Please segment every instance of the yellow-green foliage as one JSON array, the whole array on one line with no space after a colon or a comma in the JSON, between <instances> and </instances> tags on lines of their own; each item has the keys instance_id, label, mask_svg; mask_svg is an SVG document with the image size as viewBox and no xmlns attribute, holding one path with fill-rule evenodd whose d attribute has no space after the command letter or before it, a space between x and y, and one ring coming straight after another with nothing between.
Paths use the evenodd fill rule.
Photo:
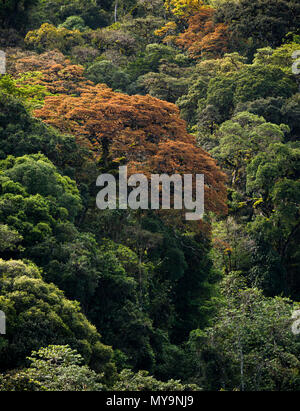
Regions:
<instances>
[{"instance_id":1,"label":"yellow-green foliage","mask_svg":"<svg viewBox=\"0 0 300 411\"><path fill-rule=\"evenodd\" d=\"M42 73L36 72L28 72L24 73L15 79L9 75L5 75L0 78L0 92L11 95L20 99L29 110L32 110L43 107L44 97L52 94L47 91L46 87L38 83L38 81L42 75Z\"/></svg>"},{"instance_id":2,"label":"yellow-green foliage","mask_svg":"<svg viewBox=\"0 0 300 411\"><path fill-rule=\"evenodd\" d=\"M57 28L55 26L48 23L43 23L39 29L28 32L25 38L25 44L30 47L40 52L46 50L50 50L57 49L63 52L67 52L73 47L84 44L83 38L79 30L69 30L63 27Z\"/></svg>"}]
</instances>

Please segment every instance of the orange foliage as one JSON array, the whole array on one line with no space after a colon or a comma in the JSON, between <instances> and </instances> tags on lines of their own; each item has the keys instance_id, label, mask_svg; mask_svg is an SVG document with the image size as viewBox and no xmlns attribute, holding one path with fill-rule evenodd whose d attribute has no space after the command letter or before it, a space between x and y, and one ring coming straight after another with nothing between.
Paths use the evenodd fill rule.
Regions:
<instances>
[{"instance_id":1,"label":"orange foliage","mask_svg":"<svg viewBox=\"0 0 300 411\"><path fill-rule=\"evenodd\" d=\"M195 138L186 132L186 122L180 118L178 108L173 104L148 96L130 96L115 92L103 85L98 85L87 89L77 97L65 95L61 95L46 97L44 108L36 111L36 115L49 124L58 127L61 131L74 134L80 144L88 146L93 152L95 158L106 170L114 165L127 164L130 173L142 172L146 174L155 173L177 173L204 174L206 183L205 203L207 209L219 213L226 213L226 199L225 176L208 153L196 146Z\"/></svg>"},{"instance_id":2,"label":"orange foliage","mask_svg":"<svg viewBox=\"0 0 300 411\"><path fill-rule=\"evenodd\" d=\"M203 6L200 11L189 18L188 23L189 25L186 31L179 36L176 42L178 45L188 50L190 55L195 58L201 57L203 54L208 53L215 57L221 56L224 52L228 51L227 49L229 40L228 31L228 27L224 24L215 24L213 21L213 16L216 10L211 7Z\"/></svg>"},{"instance_id":3,"label":"orange foliage","mask_svg":"<svg viewBox=\"0 0 300 411\"><path fill-rule=\"evenodd\" d=\"M10 54L8 57L10 62L9 67L9 73L15 76L29 72L38 72L42 74L37 78L29 78L22 83L26 84L37 84L45 86L50 93L55 94L72 94L79 95L81 91L94 84L89 81L83 76L84 68L78 65L74 65L61 53L57 51L50 51L39 55L35 53L26 54L18 53L14 56Z\"/></svg>"},{"instance_id":4,"label":"orange foliage","mask_svg":"<svg viewBox=\"0 0 300 411\"><path fill-rule=\"evenodd\" d=\"M18 49L10 49L7 51L8 69L10 74L15 75L26 72L31 71L42 71L47 69L53 65L58 64L63 64L66 62L66 58L61 52L57 51L49 51L42 54L38 54L32 51L25 51Z\"/></svg>"}]
</instances>

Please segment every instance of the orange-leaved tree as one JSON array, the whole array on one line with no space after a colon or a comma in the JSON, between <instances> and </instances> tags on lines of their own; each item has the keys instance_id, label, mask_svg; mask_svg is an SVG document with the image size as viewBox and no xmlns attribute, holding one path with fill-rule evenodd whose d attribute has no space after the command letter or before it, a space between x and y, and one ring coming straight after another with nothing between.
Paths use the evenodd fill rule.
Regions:
<instances>
[{"instance_id":1,"label":"orange-leaved tree","mask_svg":"<svg viewBox=\"0 0 300 411\"><path fill-rule=\"evenodd\" d=\"M152 97L139 95L131 96L115 92L104 85L98 85L87 89L80 96L60 95L46 97L44 107L36 111L36 116L65 132L75 135L79 144L87 146L94 154L95 159L104 170L108 170L120 164L127 164L129 173L141 172L145 174L155 173L165 173L172 174L176 173L205 174L205 201L206 209L219 213L226 213L226 199L225 176L218 167L210 155L196 145L195 137L187 133L185 121L180 118L179 111L175 105Z\"/></svg>"},{"instance_id":2,"label":"orange-leaved tree","mask_svg":"<svg viewBox=\"0 0 300 411\"><path fill-rule=\"evenodd\" d=\"M84 67L72 64L63 54L58 51L49 51L39 55L33 52L27 52L23 53L17 52L13 53L13 52L8 53L8 72L16 78L20 78L20 75L24 73L28 74L33 72L40 74L37 76L28 76L20 82L23 85L28 85L37 84L45 87L51 94L72 94L79 95L81 91L94 84L84 77Z\"/></svg>"},{"instance_id":3,"label":"orange-leaved tree","mask_svg":"<svg viewBox=\"0 0 300 411\"><path fill-rule=\"evenodd\" d=\"M213 17L215 12L215 8L208 6L202 6L199 11L189 17L188 22L188 27L184 32L180 34L176 42L180 46L187 50L191 57L198 58L204 54L208 54L214 57L220 57L228 50L229 38L229 33L228 28L225 24L221 23L218 24L213 21Z\"/></svg>"}]
</instances>

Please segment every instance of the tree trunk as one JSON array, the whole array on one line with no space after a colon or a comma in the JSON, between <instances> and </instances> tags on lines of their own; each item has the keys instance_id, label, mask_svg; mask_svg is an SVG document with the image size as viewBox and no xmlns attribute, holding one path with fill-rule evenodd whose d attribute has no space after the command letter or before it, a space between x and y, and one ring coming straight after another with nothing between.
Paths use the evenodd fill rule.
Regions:
<instances>
[{"instance_id":1,"label":"tree trunk","mask_svg":"<svg viewBox=\"0 0 300 411\"><path fill-rule=\"evenodd\" d=\"M114 18L115 24L117 21L117 16L118 4L118 0L116 0L115 3Z\"/></svg>"},{"instance_id":2,"label":"tree trunk","mask_svg":"<svg viewBox=\"0 0 300 411\"><path fill-rule=\"evenodd\" d=\"M245 387L244 380L244 358L242 346L240 337L239 335L239 340L238 342L240 354L240 368L241 386L241 391L244 391Z\"/></svg>"}]
</instances>

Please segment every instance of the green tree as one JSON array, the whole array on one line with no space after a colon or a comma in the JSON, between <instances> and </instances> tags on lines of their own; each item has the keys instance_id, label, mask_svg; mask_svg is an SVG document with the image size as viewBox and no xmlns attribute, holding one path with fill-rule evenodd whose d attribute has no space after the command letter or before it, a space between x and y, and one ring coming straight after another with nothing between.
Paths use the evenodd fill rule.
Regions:
<instances>
[{"instance_id":1,"label":"green tree","mask_svg":"<svg viewBox=\"0 0 300 411\"><path fill-rule=\"evenodd\" d=\"M291 323L292 301L280 297L270 298L264 297L260 289L254 288L247 288L242 274L236 272L224 278L222 285L222 301L219 308L215 323L204 331L196 330L191 333L189 344L195 363L195 373L198 372L198 380L209 385L204 385L207 389L253 391L265 391L298 390L300 382L299 377L300 364L299 359L299 343L296 336L291 331Z\"/></svg>"},{"instance_id":2,"label":"green tree","mask_svg":"<svg viewBox=\"0 0 300 411\"><path fill-rule=\"evenodd\" d=\"M274 123L279 125L284 123L289 126L291 132L286 135L286 139L291 140L297 140L300 130L299 126L300 122L300 94L298 93L287 99L280 97L275 97L261 98L250 102L240 103L236 106L235 113L245 111L264 117L269 122Z\"/></svg>"},{"instance_id":3,"label":"green tree","mask_svg":"<svg viewBox=\"0 0 300 411\"><path fill-rule=\"evenodd\" d=\"M79 30L69 30L63 26L58 28L48 23L44 23L39 29L32 31L28 32L25 38L25 42L28 47L40 52L47 50L51 50L58 49L64 53L68 53L73 47L84 44L83 38Z\"/></svg>"},{"instance_id":4,"label":"green tree","mask_svg":"<svg viewBox=\"0 0 300 411\"><path fill-rule=\"evenodd\" d=\"M53 391L98 391L102 390L103 386L100 381L101 380L101 376L97 374L87 366L83 364L84 360L80 354L78 354L76 350L72 350L68 345L63 346L57 345L51 345L45 348L41 348L37 351L33 351L28 359L31 363L30 367L24 370L24 374L32 379L32 380L37 381L48 390Z\"/></svg>"},{"instance_id":5,"label":"green tree","mask_svg":"<svg viewBox=\"0 0 300 411\"><path fill-rule=\"evenodd\" d=\"M256 205L256 217L249 227L253 235L265 250L272 248L284 268L277 277L273 276L268 277L268 270L259 269L255 263L251 269L252 274L268 293L275 294L282 292L297 299L299 298L299 285L296 267L299 263L298 244L300 232L299 209L300 194L299 171L299 147L288 144L277 143L270 146L267 151L258 154L247 167L247 191L251 196L260 198Z\"/></svg>"},{"instance_id":6,"label":"green tree","mask_svg":"<svg viewBox=\"0 0 300 411\"><path fill-rule=\"evenodd\" d=\"M111 348L103 345L100 340L100 336L95 329L81 312L79 304L66 299L62 291L52 284L48 284L43 281L40 271L33 264L15 260L6 261L0 260L0 307L6 314L8 327L7 334L3 336L5 343L0 349L1 365L2 370L12 369L17 366L24 365L25 358L31 351L50 344L61 345L69 344L73 349L77 349L82 355L87 363L91 365L93 369L102 372L106 371L107 378L111 377L114 369L110 363L112 352Z\"/></svg>"},{"instance_id":7,"label":"green tree","mask_svg":"<svg viewBox=\"0 0 300 411\"><path fill-rule=\"evenodd\" d=\"M215 16L216 21L228 24L233 37L232 42L235 49L240 48L244 48L245 52L251 54L259 47L268 46L275 47L281 45L286 34L291 31L298 32L299 28L300 4L295 0L243 0L239 1L230 1L222 2L217 8Z\"/></svg>"},{"instance_id":8,"label":"green tree","mask_svg":"<svg viewBox=\"0 0 300 411\"><path fill-rule=\"evenodd\" d=\"M34 6L36 6L39 0L7 0L9 1L2 0L0 3L0 21L2 27L14 27L18 29L24 29L27 23L29 14Z\"/></svg>"},{"instance_id":9,"label":"green tree","mask_svg":"<svg viewBox=\"0 0 300 411\"><path fill-rule=\"evenodd\" d=\"M149 375L148 371L139 371L137 374L128 369L125 369L120 373L118 381L114 385L113 389L117 391L197 391L201 389L195 384L183 384L178 380L170 380L166 382L159 381L153 377Z\"/></svg>"},{"instance_id":10,"label":"green tree","mask_svg":"<svg viewBox=\"0 0 300 411\"><path fill-rule=\"evenodd\" d=\"M246 188L246 166L253 158L261 152L266 151L270 144L284 141L285 132L289 131L288 127L284 125L279 126L271 123L267 123L263 117L259 117L253 114L246 112L241 112L222 124L215 137L211 139L216 146L212 151L213 155L218 159L225 169L229 170L230 178L230 183L233 188L239 188L244 192Z\"/></svg>"},{"instance_id":11,"label":"green tree","mask_svg":"<svg viewBox=\"0 0 300 411\"><path fill-rule=\"evenodd\" d=\"M119 68L111 62L106 60L102 60L90 65L86 71L86 77L92 81L96 84L103 83L115 90L121 90L126 91L130 81L128 74Z\"/></svg>"},{"instance_id":12,"label":"green tree","mask_svg":"<svg viewBox=\"0 0 300 411\"><path fill-rule=\"evenodd\" d=\"M101 383L101 375L97 374L87 366L82 364L84 361L82 357L76 350L72 350L68 345L63 346L55 345L51 345L32 352L30 357L26 357L31 363L29 368L21 370L17 372L12 372L0 375L0 391L101 391L103 387Z\"/></svg>"}]
</instances>

